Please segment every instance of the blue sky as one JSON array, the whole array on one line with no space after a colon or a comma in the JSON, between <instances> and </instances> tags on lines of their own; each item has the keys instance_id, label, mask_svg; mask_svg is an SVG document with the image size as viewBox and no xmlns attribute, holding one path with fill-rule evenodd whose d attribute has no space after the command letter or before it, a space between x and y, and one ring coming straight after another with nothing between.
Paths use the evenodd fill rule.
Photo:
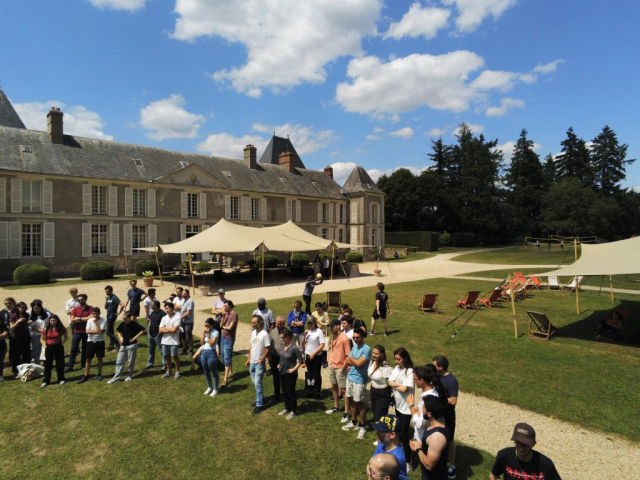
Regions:
<instances>
[{"instance_id":1,"label":"blue sky","mask_svg":"<svg viewBox=\"0 0 640 480\"><path fill-rule=\"evenodd\" d=\"M242 158L242 146L254 142L260 156L272 133L290 136L307 168L318 169L332 163L338 179L344 179L355 163L364 166L375 178L404 165L418 172L428 165L431 140L442 134L444 142L453 144L455 128L464 121L491 140L498 139L507 159L522 127L526 128L541 157L558 151L569 127L588 142L608 124L629 147L628 158L640 157L638 58L640 5L635 1L478 0L407 1L403 0L226 0L69 0L62 2L0 2L0 84L29 128L45 130L45 112L52 106L62 107L66 133L171 149ZM640 164L629 166L625 186L640 186Z\"/></svg>"}]
</instances>

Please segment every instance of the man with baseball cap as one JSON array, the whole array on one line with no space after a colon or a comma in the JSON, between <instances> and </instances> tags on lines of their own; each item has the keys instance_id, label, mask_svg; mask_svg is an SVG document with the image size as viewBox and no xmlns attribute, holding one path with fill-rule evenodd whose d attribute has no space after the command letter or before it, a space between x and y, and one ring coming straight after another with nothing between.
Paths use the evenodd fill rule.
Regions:
<instances>
[{"instance_id":1,"label":"man with baseball cap","mask_svg":"<svg viewBox=\"0 0 640 480\"><path fill-rule=\"evenodd\" d=\"M519 423L515 425L511 440L515 442L515 447L510 447L500 450L498 453L490 475L490 480L498 480L503 474L505 480L520 480L524 479L547 480L561 480L553 462L549 458L532 449L536 443L536 434L534 428L525 423Z\"/></svg>"},{"instance_id":2,"label":"man with baseball cap","mask_svg":"<svg viewBox=\"0 0 640 480\"><path fill-rule=\"evenodd\" d=\"M394 455L397 459L400 467L400 474L405 476L407 475L406 466L406 461L403 448L400 444L399 437L400 426L396 415L383 415L378 422L372 422L372 427L376 432L378 440L376 449L373 456L382 453L386 453Z\"/></svg>"}]
</instances>

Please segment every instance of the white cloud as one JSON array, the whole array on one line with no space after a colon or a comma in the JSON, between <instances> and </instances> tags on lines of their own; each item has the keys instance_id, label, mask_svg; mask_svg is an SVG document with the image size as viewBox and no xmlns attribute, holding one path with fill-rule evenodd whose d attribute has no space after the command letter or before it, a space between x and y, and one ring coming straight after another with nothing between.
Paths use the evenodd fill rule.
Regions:
<instances>
[{"instance_id":1,"label":"white cloud","mask_svg":"<svg viewBox=\"0 0 640 480\"><path fill-rule=\"evenodd\" d=\"M510 163L512 158L513 153L517 142L512 141L508 141L504 143L495 147L495 150L499 150L503 152L503 158L506 163ZM542 149L542 145L538 143L534 142L532 149L536 152L538 152Z\"/></svg>"},{"instance_id":2,"label":"white cloud","mask_svg":"<svg viewBox=\"0 0 640 480\"><path fill-rule=\"evenodd\" d=\"M59 108L63 111L64 133L75 136L107 140L113 140L113 136L104 133L104 124L99 114L90 110L83 106L66 106L62 101L51 101L43 102L14 103L14 106L18 114L25 124L28 129L43 131L47 131L47 120L46 115L52 106Z\"/></svg>"},{"instance_id":3,"label":"white cloud","mask_svg":"<svg viewBox=\"0 0 640 480\"><path fill-rule=\"evenodd\" d=\"M517 0L442 0L443 5L455 5L458 12L458 16L455 23L459 30L463 32L472 32L478 27L487 16L491 15L495 19L499 18L504 11L515 4Z\"/></svg>"},{"instance_id":4,"label":"white cloud","mask_svg":"<svg viewBox=\"0 0 640 480\"><path fill-rule=\"evenodd\" d=\"M149 131L146 136L158 141L175 138L193 138L197 137L199 129L206 119L204 116L191 113L186 111L183 107L185 101L183 95L173 94L168 98L162 99L151 103L147 106L140 109L140 126L144 129Z\"/></svg>"},{"instance_id":5,"label":"white cloud","mask_svg":"<svg viewBox=\"0 0 640 480\"><path fill-rule=\"evenodd\" d=\"M500 105L487 108L486 113L487 117L493 117L504 116L507 112L509 108L525 108L525 102L521 100L505 97L500 100Z\"/></svg>"},{"instance_id":6,"label":"white cloud","mask_svg":"<svg viewBox=\"0 0 640 480\"><path fill-rule=\"evenodd\" d=\"M334 179L338 184L342 185L346 180L352 171L357 165L353 162L336 162L331 164L333 168Z\"/></svg>"},{"instance_id":7,"label":"white cloud","mask_svg":"<svg viewBox=\"0 0 640 480\"><path fill-rule=\"evenodd\" d=\"M467 127L470 129L472 133L476 135L482 133L483 129L485 128L481 125L473 124L466 123ZM455 136L458 136L460 133L462 125L460 125L451 133Z\"/></svg>"},{"instance_id":8,"label":"white cloud","mask_svg":"<svg viewBox=\"0 0 640 480\"><path fill-rule=\"evenodd\" d=\"M204 141L197 145L197 151L216 156L239 159L244 157L243 150L247 144L252 144L257 147L258 152L262 152L267 145L268 141L261 137L256 135L246 135L239 137L226 133L219 134L210 134Z\"/></svg>"},{"instance_id":9,"label":"white cloud","mask_svg":"<svg viewBox=\"0 0 640 480\"><path fill-rule=\"evenodd\" d=\"M419 3L414 3L399 22L393 22L383 37L384 39L391 38L398 40L406 36L414 38L422 36L428 39L434 38L439 30L447 26L449 17L451 13L449 9L432 8L428 7L422 8Z\"/></svg>"},{"instance_id":10,"label":"white cloud","mask_svg":"<svg viewBox=\"0 0 640 480\"><path fill-rule=\"evenodd\" d=\"M425 136L436 137L443 136L446 132L445 130L435 127L425 133Z\"/></svg>"},{"instance_id":11,"label":"white cloud","mask_svg":"<svg viewBox=\"0 0 640 480\"><path fill-rule=\"evenodd\" d=\"M548 74L556 71L557 67L560 63L564 63L564 59L557 59L557 60L550 62L546 64L538 64L533 70L534 72L542 74Z\"/></svg>"},{"instance_id":12,"label":"white cloud","mask_svg":"<svg viewBox=\"0 0 640 480\"><path fill-rule=\"evenodd\" d=\"M340 151L337 150L335 151L330 152L329 156L332 157L341 156Z\"/></svg>"},{"instance_id":13,"label":"white cloud","mask_svg":"<svg viewBox=\"0 0 640 480\"><path fill-rule=\"evenodd\" d=\"M489 90L496 89L504 92L512 89L517 81L530 84L536 81L537 77L531 74L522 74L514 72L485 70L475 79L471 83L471 87L480 90Z\"/></svg>"},{"instance_id":14,"label":"white cloud","mask_svg":"<svg viewBox=\"0 0 640 480\"><path fill-rule=\"evenodd\" d=\"M366 135L365 139L373 141L376 140L382 140L384 134L385 135L386 135L386 131L382 128L378 126L376 127L375 127L372 133L367 135Z\"/></svg>"},{"instance_id":15,"label":"white cloud","mask_svg":"<svg viewBox=\"0 0 640 480\"><path fill-rule=\"evenodd\" d=\"M299 155L315 152L327 146L337 138L333 130L321 130L317 131L312 127L289 123L277 126L255 123L251 126L253 131L272 134L274 132L279 136L288 135L296 150Z\"/></svg>"},{"instance_id":16,"label":"white cloud","mask_svg":"<svg viewBox=\"0 0 640 480\"><path fill-rule=\"evenodd\" d=\"M404 127L404 128L394 131L389 134L392 136L399 137L404 139L408 139L412 137L414 133L413 129L409 127Z\"/></svg>"},{"instance_id":17,"label":"white cloud","mask_svg":"<svg viewBox=\"0 0 640 480\"><path fill-rule=\"evenodd\" d=\"M144 8L146 0L90 0L90 3L95 6L102 9L124 10L132 12Z\"/></svg>"},{"instance_id":18,"label":"white cloud","mask_svg":"<svg viewBox=\"0 0 640 480\"><path fill-rule=\"evenodd\" d=\"M342 56L356 56L362 53L361 43L364 36L376 34L376 25L382 5L382 0L344 0L339 2L324 0L282 0L275 2L268 0L233 2L202 0L177 0L175 10L178 17L172 37L180 40L191 41L204 36L220 37L230 42L243 44L247 50L247 58L244 66L221 70L213 73L213 79L224 84L229 84L236 90L252 97L261 97L263 87L277 91L282 88L290 88L305 82L322 83L326 77L325 65Z\"/></svg>"},{"instance_id":19,"label":"white cloud","mask_svg":"<svg viewBox=\"0 0 640 480\"><path fill-rule=\"evenodd\" d=\"M376 183L383 174L388 176L400 169L406 169L410 171L415 175L419 175L430 167L426 166L420 167L412 166L399 166L392 169L378 170L380 169L371 169L366 171Z\"/></svg>"},{"instance_id":20,"label":"white cloud","mask_svg":"<svg viewBox=\"0 0 640 480\"><path fill-rule=\"evenodd\" d=\"M399 123L400 121L400 116L398 114L395 114L391 115L390 119L392 123Z\"/></svg>"},{"instance_id":21,"label":"white cloud","mask_svg":"<svg viewBox=\"0 0 640 480\"><path fill-rule=\"evenodd\" d=\"M369 134L365 136L365 139L368 140L373 141L382 140L382 137L379 136L374 134Z\"/></svg>"}]
</instances>

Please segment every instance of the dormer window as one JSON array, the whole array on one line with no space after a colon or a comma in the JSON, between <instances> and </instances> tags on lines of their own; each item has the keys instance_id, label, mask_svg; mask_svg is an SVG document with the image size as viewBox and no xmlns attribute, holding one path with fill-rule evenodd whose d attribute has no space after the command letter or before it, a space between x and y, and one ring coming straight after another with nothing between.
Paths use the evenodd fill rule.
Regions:
<instances>
[{"instance_id":1,"label":"dormer window","mask_svg":"<svg viewBox=\"0 0 640 480\"><path fill-rule=\"evenodd\" d=\"M143 164L141 159L133 159L135 165L138 166L142 166Z\"/></svg>"},{"instance_id":2,"label":"dormer window","mask_svg":"<svg viewBox=\"0 0 640 480\"><path fill-rule=\"evenodd\" d=\"M180 161L180 163L182 167L186 167L190 165L189 164L187 161Z\"/></svg>"},{"instance_id":3,"label":"dormer window","mask_svg":"<svg viewBox=\"0 0 640 480\"><path fill-rule=\"evenodd\" d=\"M226 177L232 177L231 173L227 171L222 171L223 175Z\"/></svg>"},{"instance_id":4,"label":"dormer window","mask_svg":"<svg viewBox=\"0 0 640 480\"><path fill-rule=\"evenodd\" d=\"M33 153L32 147L28 145L22 145L20 146L22 154L23 153Z\"/></svg>"}]
</instances>

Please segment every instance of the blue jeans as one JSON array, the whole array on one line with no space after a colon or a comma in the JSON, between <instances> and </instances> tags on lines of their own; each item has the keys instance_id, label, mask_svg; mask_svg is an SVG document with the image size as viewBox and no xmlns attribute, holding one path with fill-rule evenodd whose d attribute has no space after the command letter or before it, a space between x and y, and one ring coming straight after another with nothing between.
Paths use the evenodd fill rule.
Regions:
<instances>
[{"instance_id":1,"label":"blue jeans","mask_svg":"<svg viewBox=\"0 0 640 480\"><path fill-rule=\"evenodd\" d=\"M264 363L258 364L250 363L250 373L251 379L254 385L256 393L256 407L263 407L263 388L262 383L265 372L265 367Z\"/></svg>"},{"instance_id":2,"label":"blue jeans","mask_svg":"<svg viewBox=\"0 0 640 480\"><path fill-rule=\"evenodd\" d=\"M156 346L162 356L162 365L164 366L166 363L166 359L164 355L162 355L161 336L159 335L155 337L148 336L148 348L149 352L148 365L152 366L155 360Z\"/></svg>"},{"instance_id":3,"label":"blue jeans","mask_svg":"<svg viewBox=\"0 0 640 480\"><path fill-rule=\"evenodd\" d=\"M76 357L78 353L81 353L81 368L84 368L86 359L87 335L86 333L73 333L72 335L71 348L68 361L67 368L73 369L75 362Z\"/></svg>"},{"instance_id":4,"label":"blue jeans","mask_svg":"<svg viewBox=\"0 0 640 480\"><path fill-rule=\"evenodd\" d=\"M106 322L106 333L110 340L109 347L115 346L118 350L120 347L120 343L115 333L114 329L116 318L108 318Z\"/></svg>"},{"instance_id":5,"label":"blue jeans","mask_svg":"<svg viewBox=\"0 0 640 480\"><path fill-rule=\"evenodd\" d=\"M209 388L218 389L219 381L219 375L217 367L218 359L215 349L206 349L201 352L202 366L206 379L207 384ZM211 376L213 375L214 382L212 386Z\"/></svg>"},{"instance_id":6,"label":"blue jeans","mask_svg":"<svg viewBox=\"0 0 640 480\"><path fill-rule=\"evenodd\" d=\"M230 339L223 336L221 339L221 354L222 360L225 366L230 367L232 366L232 355L234 343L234 339Z\"/></svg>"}]
</instances>

